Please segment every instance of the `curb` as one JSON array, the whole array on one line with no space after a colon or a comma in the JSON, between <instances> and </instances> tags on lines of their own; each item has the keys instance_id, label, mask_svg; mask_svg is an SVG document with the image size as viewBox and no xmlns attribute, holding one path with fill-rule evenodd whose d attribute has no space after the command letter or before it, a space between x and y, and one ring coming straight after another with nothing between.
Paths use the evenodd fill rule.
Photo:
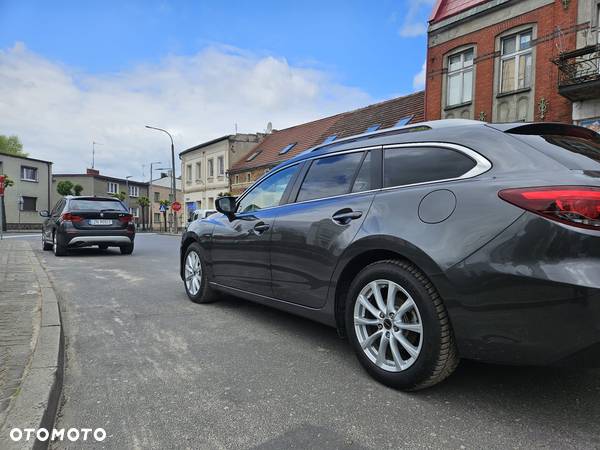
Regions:
<instances>
[{"instance_id":1,"label":"curb","mask_svg":"<svg viewBox=\"0 0 600 450\"><path fill-rule=\"evenodd\" d=\"M57 297L51 282L38 259L34 254L31 261L41 289L41 321L36 344L31 357L29 366L23 378L19 393L13 400L9 408L0 436L0 449L47 449L50 440L39 441L34 438L26 440L25 431L21 440L16 442L9 438L10 430L14 428L24 429L31 428L37 430L41 428L47 429L51 433L61 397L64 366L64 339Z\"/></svg>"}]
</instances>

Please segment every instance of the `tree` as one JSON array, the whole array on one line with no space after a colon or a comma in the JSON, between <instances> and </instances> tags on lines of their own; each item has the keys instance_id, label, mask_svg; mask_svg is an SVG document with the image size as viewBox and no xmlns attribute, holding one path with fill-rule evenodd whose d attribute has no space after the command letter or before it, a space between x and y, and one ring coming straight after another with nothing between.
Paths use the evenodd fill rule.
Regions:
<instances>
[{"instance_id":1,"label":"tree","mask_svg":"<svg viewBox=\"0 0 600 450\"><path fill-rule=\"evenodd\" d=\"M5 208L4 196L0 196L0 206L2 213L2 222L1 226L3 231L6 231L7 227L6 211ZM14 182L7 176L5 176L4 181L4 187L5 189L14 185Z\"/></svg>"},{"instance_id":2,"label":"tree","mask_svg":"<svg viewBox=\"0 0 600 450\"><path fill-rule=\"evenodd\" d=\"M72 182L67 180L64 180L57 183L57 192L62 196L72 195L72 190L74 186Z\"/></svg>"},{"instance_id":3,"label":"tree","mask_svg":"<svg viewBox=\"0 0 600 450\"><path fill-rule=\"evenodd\" d=\"M22 156L26 157L29 155L25 152L23 152L23 146L18 136L14 135L10 136L0 135L0 153L10 154L11 155Z\"/></svg>"},{"instance_id":4,"label":"tree","mask_svg":"<svg viewBox=\"0 0 600 450\"><path fill-rule=\"evenodd\" d=\"M73 191L75 196L80 196L83 190L83 186L82 186L79 184L75 184L73 187Z\"/></svg>"},{"instance_id":5,"label":"tree","mask_svg":"<svg viewBox=\"0 0 600 450\"><path fill-rule=\"evenodd\" d=\"M167 229L167 211L171 204L171 201L166 199L164 200L162 200L159 202L160 206L164 206L165 208L164 212L163 210L163 215L165 230L166 233Z\"/></svg>"},{"instance_id":6,"label":"tree","mask_svg":"<svg viewBox=\"0 0 600 450\"><path fill-rule=\"evenodd\" d=\"M150 201L148 197L143 196L138 198L138 204L141 208L142 219L142 223L145 229L146 223L145 219L146 217L145 212L146 208L150 205Z\"/></svg>"},{"instance_id":7,"label":"tree","mask_svg":"<svg viewBox=\"0 0 600 450\"><path fill-rule=\"evenodd\" d=\"M114 197L120 200L120 201L124 201L126 198L126 193L122 191L118 193L116 193L110 194Z\"/></svg>"}]
</instances>

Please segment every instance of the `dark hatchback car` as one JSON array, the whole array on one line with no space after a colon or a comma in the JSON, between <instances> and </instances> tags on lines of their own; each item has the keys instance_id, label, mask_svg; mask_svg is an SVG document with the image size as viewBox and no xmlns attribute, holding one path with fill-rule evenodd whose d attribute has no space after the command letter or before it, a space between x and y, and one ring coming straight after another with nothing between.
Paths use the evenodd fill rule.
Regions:
<instances>
[{"instance_id":1,"label":"dark hatchback car","mask_svg":"<svg viewBox=\"0 0 600 450\"><path fill-rule=\"evenodd\" d=\"M106 249L110 247L119 247L122 254L131 254L134 248L135 228L132 216L122 202L116 198L100 197L67 196L58 202L51 211L41 211L40 215L46 218L42 226L42 244L44 250L52 250L56 256L64 256L70 248L97 246L101 249Z\"/></svg>"},{"instance_id":2,"label":"dark hatchback car","mask_svg":"<svg viewBox=\"0 0 600 450\"><path fill-rule=\"evenodd\" d=\"M238 198L224 197L217 200L220 213L191 224L182 239L180 273L188 295L194 302L210 302L219 293L228 293L295 313L335 327L350 340L361 363L371 375L387 385L411 391L431 386L452 373L461 357L502 364L600 366L600 140L597 134L585 128L558 124L487 124L471 121L447 120L362 135L312 149L273 169Z\"/></svg>"}]
</instances>

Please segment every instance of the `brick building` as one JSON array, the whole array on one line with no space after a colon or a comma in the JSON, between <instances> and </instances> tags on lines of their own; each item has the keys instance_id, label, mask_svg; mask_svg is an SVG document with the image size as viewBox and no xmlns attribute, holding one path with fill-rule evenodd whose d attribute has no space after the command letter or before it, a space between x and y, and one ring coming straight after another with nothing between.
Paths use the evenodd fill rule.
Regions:
<instances>
[{"instance_id":1,"label":"brick building","mask_svg":"<svg viewBox=\"0 0 600 450\"><path fill-rule=\"evenodd\" d=\"M425 114L426 120L449 118L466 118L497 122L522 121L572 121L572 102L559 92L559 69L553 62L563 53L576 48L578 31L590 25L578 20L578 0L438 0L432 12L429 24L427 57Z\"/></svg>"},{"instance_id":2,"label":"brick building","mask_svg":"<svg viewBox=\"0 0 600 450\"><path fill-rule=\"evenodd\" d=\"M255 181L276 165L310 148L325 142L331 142L344 137L423 121L424 92L418 92L413 94L378 103L362 108L280 130L276 130L269 134L242 159L232 166L229 172L230 192L234 195L239 195Z\"/></svg>"}]
</instances>

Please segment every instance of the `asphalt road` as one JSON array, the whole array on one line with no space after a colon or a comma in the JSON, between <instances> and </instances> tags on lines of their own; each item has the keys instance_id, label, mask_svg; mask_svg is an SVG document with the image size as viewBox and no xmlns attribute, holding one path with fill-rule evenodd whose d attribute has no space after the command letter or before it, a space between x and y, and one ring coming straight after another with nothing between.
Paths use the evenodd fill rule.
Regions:
<instances>
[{"instance_id":1,"label":"asphalt road","mask_svg":"<svg viewBox=\"0 0 600 450\"><path fill-rule=\"evenodd\" d=\"M104 428L109 436L100 444L59 442L54 448L255 448L267 449L300 448L600 448L600 370L575 370L494 366L463 361L453 376L438 387L410 395L389 389L372 380L361 368L346 342L339 339L333 329L278 311L230 297L211 305L197 305L188 301L178 274L178 237L139 234L133 256L122 256L115 250L84 249L62 259L38 250L55 284L60 298L66 339L67 361L64 385L64 400L56 428Z\"/></svg>"}]
</instances>

